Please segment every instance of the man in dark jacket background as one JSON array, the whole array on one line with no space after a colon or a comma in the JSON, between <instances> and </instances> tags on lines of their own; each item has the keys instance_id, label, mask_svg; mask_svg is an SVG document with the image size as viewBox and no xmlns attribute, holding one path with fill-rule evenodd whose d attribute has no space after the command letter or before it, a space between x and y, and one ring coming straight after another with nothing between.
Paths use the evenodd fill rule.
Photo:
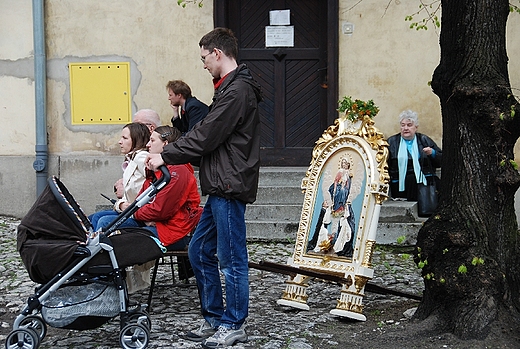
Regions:
<instances>
[{"instance_id":1,"label":"man in dark jacket background","mask_svg":"<svg viewBox=\"0 0 520 349\"><path fill-rule=\"evenodd\" d=\"M207 114L209 110L207 105L197 99L196 97L192 96L192 91L188 84L181 80L173 80L168 82L166 86L168 94L168 99L173 110L173 116L171 120L173 126L180 130L183 134L192 129L194 125L201 121ZM179 106L182 109L179 111Z\"/></svg>"},{"instance_id":2,"label":"man in dark jacket background","mask_svg":"<svg viewBox=\"0 0 520 349\"><path fill-rule=\"evenodd\" d=\"M195 341L201 341L204 348L223 348L248 339L244 327L249 305L248 258L247 254L245 215L246 204L255 202L257 193L260 162L260 128L258 104L261 100L260 86L254 79L246 66L237 64L238 46L236 38L231 30L224 28L216 28L201 38L199 43L202 62L213 78L215 92L209 113L199 124L174 143L168 143L161 154L150 154L147 160L148 167L154 169L163 164L200 163L199 175L202 194L209 195L200 220L189 246L189 258L195 273L204 320L198 329L188 332L187 337ZM226 303L224 307L218 264L225 278Z\"/></svg>"}]
</instances>

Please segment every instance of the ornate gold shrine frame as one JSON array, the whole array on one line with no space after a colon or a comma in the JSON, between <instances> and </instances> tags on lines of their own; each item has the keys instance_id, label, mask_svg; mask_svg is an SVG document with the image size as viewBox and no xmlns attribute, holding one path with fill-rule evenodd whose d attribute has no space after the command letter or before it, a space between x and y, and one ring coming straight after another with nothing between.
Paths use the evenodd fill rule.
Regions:
<instances>
[{"instance_id":1,"label":"ornate gold shrine frame","mask_svg":"<svg viewBox=\"0 0 520 349\"><path fill-rule=\"evenodd\" d=\"M316 143L311 163L302 182L302 189L305 194L301 217L293 255L288 261L289 266L335 276L341 278L342 287L336 308L329 312L335 315L365 321L366 317L362 314L364 290L367 281L373 277L371 262L381 204L388 197L388 173L387 168L388 146L382 134L374 126L373 120L366 116L353 122L343 117L337 118ZM308 310L306 288L313 277L299 274L286 281L286 288L277 304ZM346 196L346 203L341 210L341 202L345 202Z\"/></svg>"}]
</instances>

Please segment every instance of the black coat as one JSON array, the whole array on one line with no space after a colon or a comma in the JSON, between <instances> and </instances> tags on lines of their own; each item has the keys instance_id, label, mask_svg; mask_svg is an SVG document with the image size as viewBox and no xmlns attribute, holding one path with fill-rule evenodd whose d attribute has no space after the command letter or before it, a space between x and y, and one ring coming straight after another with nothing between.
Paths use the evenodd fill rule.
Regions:
<instances>
[{"instance_id":1,"label":"black coat","mask_svg":"<svg viewBox=\"0 0 520 349\"><path fill-rule=\"evenodd\" d=\"M422 171L427 177L435 175L436 169L441 167L442 155L442 151L430 137L420 133L416 133L419 158L419 162ZM399 133L388 138L389 150L388 169L390 177L390 186L393 197L398 197L397 192L399 176L398 159L398 154L401 138ZM415 175L413 169L413 164L409 153L408 159L407 176L415 179ZM432 147L435 151L435 157L427 155L421 150L426 147ZM410 200L416 200L416 190L415 186L412 191L401 197L406 197ZM405 191L411 190L405 186Z\"/></svg>"},{"instance_id":2,"label":"black coat","mask_svg":"<svg viewBox=\"0 0 520 349\"><path fill-rule=\"evenodd\" d=\"M194 97L189 97L186 101L184 105L182 117L180 118L176 118L171 120L173 126L180 130L183 134L187 132L192 129L194 125L201 121L208 113L209 109L208 106Z\"/></svg>"}]
</instances>

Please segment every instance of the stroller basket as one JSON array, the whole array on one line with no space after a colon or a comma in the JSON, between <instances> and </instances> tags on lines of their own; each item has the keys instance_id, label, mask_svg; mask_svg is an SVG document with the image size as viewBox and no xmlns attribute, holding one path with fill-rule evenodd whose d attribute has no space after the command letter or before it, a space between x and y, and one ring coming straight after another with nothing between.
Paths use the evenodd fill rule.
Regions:
<instances>
[{"instance_id":1,"label":"stroller basket","mask_svg":"<svg viewBox=\"0 0 520 349\"><path fill-rule=\"evenodd\" d=\"M97 328L119 314L119 295L115 286L96 283L91 283L83 285L63 287L57 290L52 297L42 303L42 309L41 313L43 318L50 326L59 328L72 329L88 329Z\"/></svg>"}]
</instances>

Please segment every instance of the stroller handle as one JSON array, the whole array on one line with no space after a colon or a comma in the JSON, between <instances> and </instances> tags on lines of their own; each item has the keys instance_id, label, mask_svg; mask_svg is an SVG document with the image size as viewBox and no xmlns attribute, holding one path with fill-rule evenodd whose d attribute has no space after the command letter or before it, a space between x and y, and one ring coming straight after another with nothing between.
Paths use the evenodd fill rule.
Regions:
<instances>
[{"instance_id":1,"label":"stroller handle","mask_svg":"<svg viewBox=\"0 0 520 349\"><path fill-rule=\"evenodd\" d=\"M108 236L116 230L141 207L143 206L152 200L160 190L161 190L170 182L171 176L169 171L166 165L159 166L159 169L163 175L160 178L153 180L149 187L145 190L137 197L135 201L130 204L119 216L106 227L103 229L104 233Z\"/></svg>"},{"instance_id":2,"label":"stroller handle","mask_svg":"<svg viewBox=\"0 0 520 349\"><path fill-rule=\"evenodd\" d=\"M153 184L157 192L159 191L170 182L171 178L170 172L169 171L166 165L161 165L163 166L158 167L162 174L161 178L154 180L152 184Z\"/></svg>"}]
</instances>

